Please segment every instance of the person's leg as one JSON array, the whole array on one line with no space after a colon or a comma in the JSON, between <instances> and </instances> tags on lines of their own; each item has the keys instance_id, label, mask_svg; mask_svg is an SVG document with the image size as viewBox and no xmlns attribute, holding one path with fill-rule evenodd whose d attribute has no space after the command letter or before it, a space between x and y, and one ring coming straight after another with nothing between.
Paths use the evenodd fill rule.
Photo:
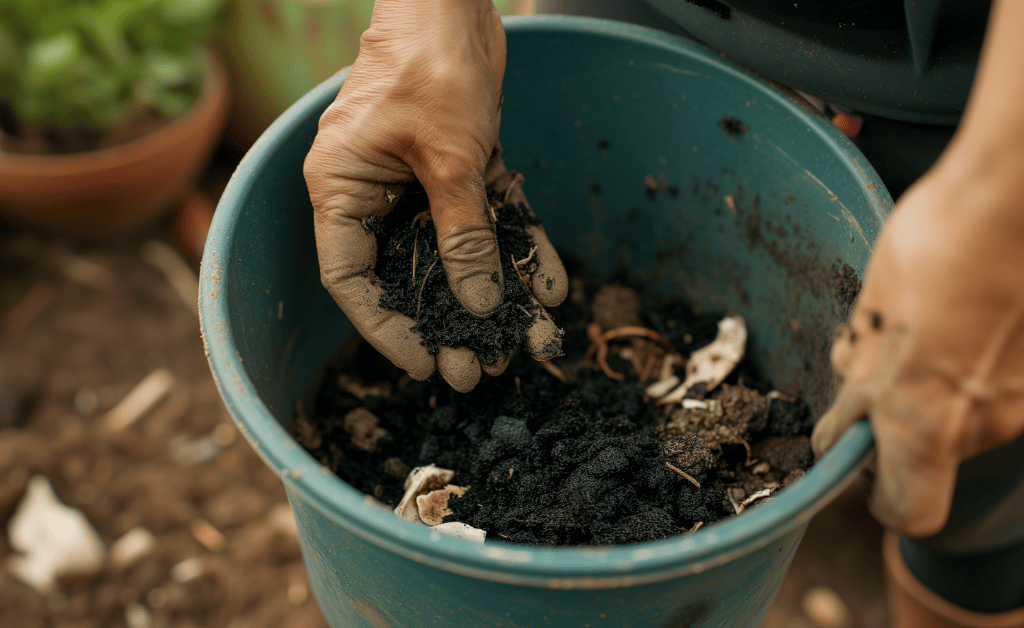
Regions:
<instances>
[{"instance_id":1,"label":"person's leg","mask_svg":"<svg viewBox=\"0 0 1024 628\"><path fill-rule=\"evenodd\" d=\"M888 572L895 628L915 628L919 626L990 626L1002 628L1024 628L1024 440L1023 436L1013 443L963 463L960 469L949 522L939 534L925 539L898 538L889 533L884 550Z\"/></svg>"}]
</instances>

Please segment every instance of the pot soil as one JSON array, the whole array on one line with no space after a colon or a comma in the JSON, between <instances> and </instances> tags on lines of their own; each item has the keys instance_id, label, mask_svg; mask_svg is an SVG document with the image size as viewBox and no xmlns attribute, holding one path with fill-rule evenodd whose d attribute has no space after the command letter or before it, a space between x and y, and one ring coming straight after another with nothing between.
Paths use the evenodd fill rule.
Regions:
<instances>
[{"instance_id":1,"label":"pot soil","mask_svg":"<svg viewBox=\"0 0 1024 628\"><path fill-rule=\"evenodd\" d=\"M690 532L766 501L779 489L799 479L813 461L808 438L811 426L805 403L773 390L742 358L746 334L741 317L697 313L683 303L642 296L631 287L588 280L577 272L568 301L549 313L565 330L562 358L540 363L517 353L502 376L485 378L470 394L455 393L438 377L415 383L357 337L323 372L309 415L299 404L291 433L314 457L348 483L412 520L460 522L486 532L488 538L540 545L602 545L648 541ZM407 193L408 200L383 221L366 225L378 233L378 275L386 288L381 304L411 316L432 352L438 344L474 347L484 364L493 364L524 342L525 331L543 311L529 299L530 264L526 263L533 245L522 229L537 222L527 206L500 206L495 217L505 276L505 303L493 317L482 321L461 310L439 271L424 196ZM431 465L454 473L430 470L432 479L413 478L411 470ZM490 189L491 203L502 195Z\"/></svg>"}]
</instances>

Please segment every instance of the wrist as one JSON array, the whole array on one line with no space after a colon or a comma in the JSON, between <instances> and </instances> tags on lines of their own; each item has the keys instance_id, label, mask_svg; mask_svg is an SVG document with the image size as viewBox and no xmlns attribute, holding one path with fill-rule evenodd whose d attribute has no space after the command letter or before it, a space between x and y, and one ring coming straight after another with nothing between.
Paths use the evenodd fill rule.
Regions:
<instances>
[{"instance_id":1,"label":"wrist","mask_svg":"<svg viewBox=\"0 0 1024 628\"><path fill-rule=\"evenodd\" d=\"M992 133L970 133L969 129L962 128L935 164L922 178L919 185L926 186L937 193L938 197L947 200L944 204L959 206L955 211L969 211L973 213L988 213L1011 214L1024 220L1024 139L1018 141L1007 135L1001 137Z\"/></svg>"},{"instance_id":2,"label":"wrist","mask_svg":"<svg viewBox=\"0 0 1024 628\"><path fill-rule=\"evenodd\" d=\"M375 0L371 22L382 18L387 19L394 15L406 19L414 16L418 19L429 18L433 16L451 19L482 12L489 13L495 10L492 0Z\"/></svg>"}]
</instances>

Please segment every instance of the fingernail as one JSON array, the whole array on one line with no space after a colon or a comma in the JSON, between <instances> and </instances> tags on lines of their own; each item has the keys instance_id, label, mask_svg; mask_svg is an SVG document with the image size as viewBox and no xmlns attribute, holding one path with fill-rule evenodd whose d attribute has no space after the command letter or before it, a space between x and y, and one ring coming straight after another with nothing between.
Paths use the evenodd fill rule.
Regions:
<instances>
[{"instance_id":1,"label":"fingernail","mask_svg":"<svg viewBox=\"0 0 1024 628\"><path fill-rule=\"evenodd\" d=\"M471 314L481 318L487 317L495 311L502 302L502 287L500 273L494 272L489 274L483 273L470 276L465 278L458 284L456 297Z\"/></svg>"}]
</instances>

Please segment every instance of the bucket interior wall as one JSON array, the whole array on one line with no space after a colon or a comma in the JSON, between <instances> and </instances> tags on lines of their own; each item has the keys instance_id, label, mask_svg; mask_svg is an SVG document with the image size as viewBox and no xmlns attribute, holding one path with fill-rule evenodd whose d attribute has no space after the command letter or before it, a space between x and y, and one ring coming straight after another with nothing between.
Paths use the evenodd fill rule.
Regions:
<instances>
[{"instance_id":1,"label":"bucket interior wall","mask_svg":"<svg viewBox=\"0 0 1024 628\"><path fill-rule=\"evenodd\" d=\"M658 294L682 297L709 311L736 311L747 319L754 362L782 391L804 394L816 413L826 406L834 385L826 357L832 330L845 314L843 271L861 273L890 200L884 191L850 177L850 168L864 172L850 144L823 151L839 137L784 111L801 109L781 93L768 98L756 78L730 67L680 63L679 55L601 36L574 34L570 47L542 29L510 38L501 137L509 167L524 173L528 198L571 268L580 265L602 278L633 281ZM230 310L238 352L262 399L284 426L291 419L296 399L310 398L316 370L354 331L320 284L309 200L300 166L316 132L317 118L335 94L320 88L318 110L290 128L248 192L225 273L230 277L260 278L228 282Z\"/></svg>"}]
</instances>

